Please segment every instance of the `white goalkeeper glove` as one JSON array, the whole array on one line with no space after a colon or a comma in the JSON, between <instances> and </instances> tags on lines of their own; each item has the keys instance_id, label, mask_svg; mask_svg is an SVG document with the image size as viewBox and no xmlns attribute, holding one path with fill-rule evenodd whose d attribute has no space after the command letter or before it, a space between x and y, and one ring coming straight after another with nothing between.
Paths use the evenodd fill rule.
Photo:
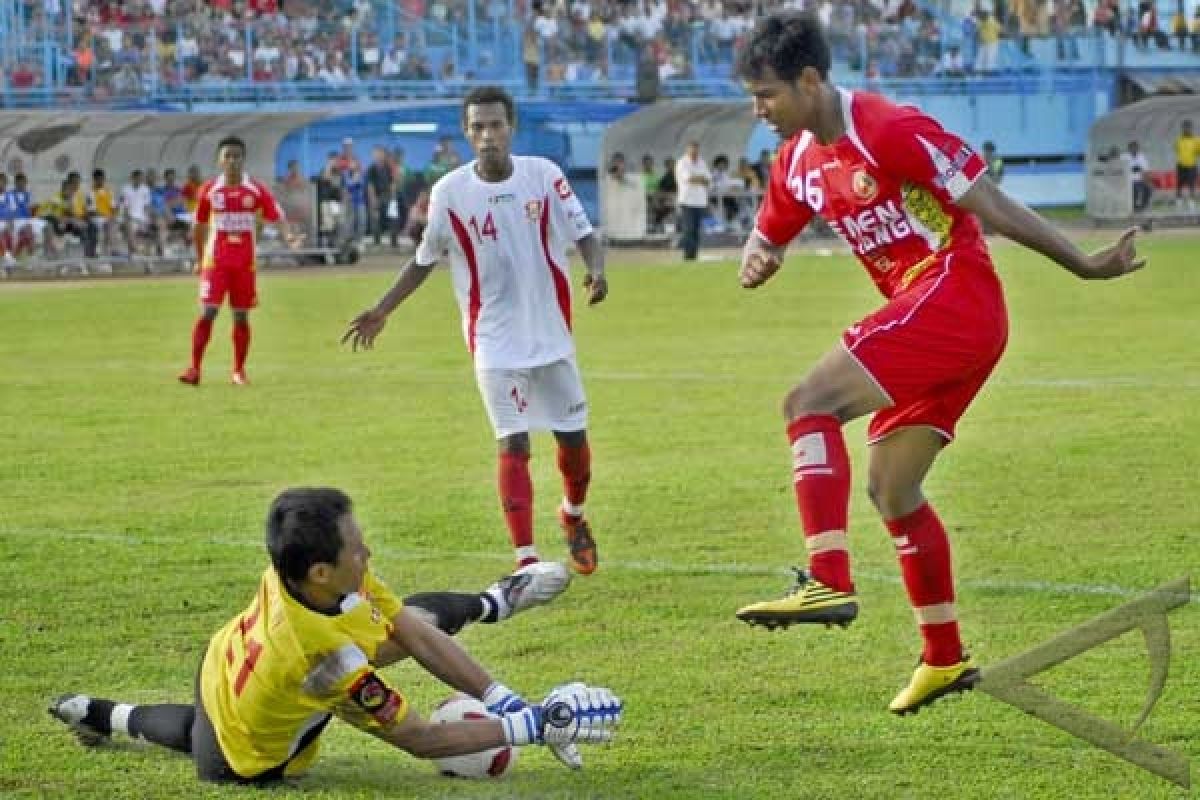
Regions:
<instances>
[{"instance_id":1,"label":"white goalkeeper glove","mask_svg":"<svg viewBox=\"0 0 1200 800\"><path fill-rule=\"evenodd\" d=\"M529 708L528 703L521 697L500 683L493 683L486 691L481 699L491 713L501 717L507 714L519 712ZM583 769L583 758L574 742L556 745L548 745L552 753L564 766L574 770ZM506 724L506 733L508 729Z\"/></svg>"},{"instance_id":2,"label":"white goalkeeper glove","mask_svg":"<svg viewBox=\"0 0 1200 800\"><path fill-rule=\"evenodd\" d=\"M574 683L555 688L541 703L502 717L508 743L516 745L535 743L554 745L573 743L603 743L612 740L623 711L623 704L610 690Z\"/></svg>"}]
</instances>

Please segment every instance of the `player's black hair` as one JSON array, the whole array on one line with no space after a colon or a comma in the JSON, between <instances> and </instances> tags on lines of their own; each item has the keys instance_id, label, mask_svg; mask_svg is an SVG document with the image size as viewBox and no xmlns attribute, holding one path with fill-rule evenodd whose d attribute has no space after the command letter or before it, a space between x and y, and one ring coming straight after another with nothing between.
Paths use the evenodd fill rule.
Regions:
<instances>
[{"instance_id":1,"label":"player's black hair","mask_svg":"<svg viewBox=\"0 0 1200 800\"><path fill-rule=\"evenodd\" d=\"M352 509L352 502L344 492L334 488L292 488L281 492L271 504L266 525L266 544L273 566L282 578L296 585L306 579L311 566L318 563L336 564L343 540L337 521Z\"/></svg>"},{"instance_id":2,"label":"player's black hair","mask_svg":"<svg viewBox=\"0 0 1200 800\"><path fill-rule=\"evenodd\" d=\"M92 176L93 180L102 179L106 177L104 170L98 168L93 171Z\"/></svg>"},{"instance_id":3,"label":"player's black hair","mask_svg":"<svg viewBox=\"0 0 1200 800\"><path fill-rule=\"evenodd\" d=\"M761 79L769 67L778 78L791 83L807 66L815 69L823 80L828 77L831 61L829 47L819 21L814 14L807 12L785 12L770 15L760 20L753 29L736 60L736 75L746 79Z\"/></svg>"},{"instance_id":4,"label":"player's black hair","mask_svg":"<svg viewBox=\"0 0 1200 800\"><path fill-rule=\"evenodd\" d=\"M218 142L216 152L218 153L227 146L231 146L239 148L242 154L245 155L247 151L246 144L240 137L234 136L227 136Z\"/></svg>"},{"instance_id":5,"label":"player's black hair","mask_svg":"<svg viewBox=\"0 0 1200 800\"><path fill-rule=\"evenodd\" d=\"M515 103L511 95L502 87L489 85L475 88L470 91L463 100L462 109L462 119L465 126L468 108L473 105L484 105L498 103L504 105L507 120L510 126L514 126L516 121Z\"/></svg>"}]
</instances>

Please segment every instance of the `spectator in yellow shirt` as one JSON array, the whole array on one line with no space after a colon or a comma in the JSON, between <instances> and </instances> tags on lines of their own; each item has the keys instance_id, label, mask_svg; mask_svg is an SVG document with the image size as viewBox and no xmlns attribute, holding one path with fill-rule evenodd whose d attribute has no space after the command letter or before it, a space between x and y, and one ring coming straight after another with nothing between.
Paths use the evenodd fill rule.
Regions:
<instances>
[{"instance_id":1,"label":"spectator in yellow shirt","mask_svg":"<svg viewBox=\"0 0 1200 800\"><path fill-rule=\"evenodd\" d=\"M112 234L115 218L115 202L111 191L106 185L106 175L103 169L95 169L92 176L92 186L88 202L89 219L96 228L98 241L103 242L102 246L105 253L111 254L112 248Z\"/></svg>"},{"instance_id":2,"label":"spectator in yellow shirt","mask_svg":"<svg viewBox=\"0 0 1200 800\"><path fill-rule=\"evenodd\" d=\"M1194 210L1197 178L1197 158L1200 147L1200 138L1194 135L1191 120L1184 120L1181 125L1181 132L1175 141L1176 159L1176 207L1183 207L1183 190L1188 189L1187 206L1189 210Z\"/></svg>"}]
</instances>

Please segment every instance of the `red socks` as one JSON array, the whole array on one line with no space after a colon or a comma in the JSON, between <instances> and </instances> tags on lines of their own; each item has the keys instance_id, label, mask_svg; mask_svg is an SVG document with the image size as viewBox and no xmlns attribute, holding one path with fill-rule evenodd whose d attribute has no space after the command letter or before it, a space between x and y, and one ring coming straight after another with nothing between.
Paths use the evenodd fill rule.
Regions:
<instances>
[{"instance_id":1,"label":"red socks","mask_svg":"<svg viewBox=\"0 0 1200 800\"><path fill-rule=\"evenodd\" d=\"M232 334L234 349L234 370L240 372L244 370L245 363L249 348L251 336L250 326L248 321L234 321Z\"/></svg>"},{"instance_id":2,"label":"red socks","mask_svg":"<svg viewBox=\"0 0 1200 800\"><path fill-rule=\"evenodd\" d=\"M211 336L214 321L204 317L196 319L192 334L192 367L199 371L205 351Z\"/></svg>"},{"instance_id":3,"label":"red socks","mask_svg":"<svg viewBox=\"0 0 1200 800\"><path fill-rule=\"evenodd\" d=\"M788 436L792 446L794 488L809 554L809 570L813 577L836 591L853 592L846 538L850 483L850 464L839 420L834 416L821 414L800 417L788 425Z\"/></svg>"},{"instance_id":4,"label":"red socks","mask_svg":"<svg viewBox=\"0 0 1200 800\"><path fill-rule=\"evenodd\" d=\"M533 543L533 513L532 509L533 489L529 469L529 454L503 452L499 455L498 468L498 488L506 522L519 566L539 561Z\"/></svg>"},{"instance_id":5,"label":"red socks","mask_svg":"<svg viewBox=\"0 0 1200 800\"><path fill-rule=\"evenodd\" d=\"M557 465L563 479L564 497L571 506L581 506L585 502L591 475L590 468L591 455L589 446L586 441L578 449L559 445L557 453Z\"/></svg>"},{"instance_id":6,"label":"red socks","mask_svg":"<svg viewBox=\"0 0 1200 800\"><path fill-rule=\"evenodd\" d=\"M963 654L955 608L951 556L948 538L938 516L927 503L905 516L885 522L895 544L905 586L916 615L924 642L923 661L932 666L950 666L961 662Z\"/></svg>"}]
</instances>

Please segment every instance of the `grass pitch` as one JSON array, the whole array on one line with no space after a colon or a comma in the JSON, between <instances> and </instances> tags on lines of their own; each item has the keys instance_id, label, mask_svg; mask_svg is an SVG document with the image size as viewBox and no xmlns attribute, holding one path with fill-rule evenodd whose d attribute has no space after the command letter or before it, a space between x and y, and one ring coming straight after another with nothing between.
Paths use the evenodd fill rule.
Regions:
<instances>
[{"instance_id":1,"label":"grass pitch","mask_svg":"<svg viewBox=\"0 0 1200 800\"><path fill-rule=\"evenodd\" d=\"M608 303L575 311L580 360L591 401L594 478L589 510L601 549L602 568L552 605L498 626L470 628L461 641L502 679L533 699L569 677L611 686L627 700L627 720L615 745L589 749L584 773L567 773L546 753L528 748L510 778L496 783L450 782L420 762L335 722L315 770L279 797L660 798L1176 798L1186 792L979 693L944 701L913 718L895 719L884 708L909 675L920 646L886 533L864 497L863 422L847 429L857 470L851 512L852 544L863 614L850 630L796 629L772 634L737 623L733 609L787 588L786 566L803 560L779 405L785 390L849 323L878 304L869 282L850 258L796 254L776 281L753 293L737 289L732 262L638 266L613 251ZM270 497L289 484L333 484L350 491L375 553L374 568L399 592L484 586L510 567L509 548L495 496L493 450L444 271L394 315L375 352L354 354L337 346L344 324L390 284L390 273L264 275L246 390L228 386L229 316L221 315L199 389L174 383L187 354L195 288L191 279L0 286L0 796L9 797L177 798L248 794L197 785L189 761L145 745L83 750L43 709L62 691L83 691L133 702L185 701L208 635L246 604L264 562L261 523ZM1010 351L926 484L952 534L965 639L984 666L1015 654L1196 567L1199 551L1196 409L1200 398L1200 280L1192 239L1153 238L1142 245L1152 265L1130 279L1089 285L1014 247L996 250L1013 318ZM1036 682L1092 712L1129 726L1139 712L1150 672L1141 637L1134 632L1059 666ZM1140 735L1194 759L1200 754L1200 620L1194 604L1171 615L1174 650L1170 683ZM552 512L560 493L549 438L537 437L533 461L539 541L547 558L564 553ZM425 710L450 692L414 666L400 665L388 677Z\"/></svg>"}]
</instances>

